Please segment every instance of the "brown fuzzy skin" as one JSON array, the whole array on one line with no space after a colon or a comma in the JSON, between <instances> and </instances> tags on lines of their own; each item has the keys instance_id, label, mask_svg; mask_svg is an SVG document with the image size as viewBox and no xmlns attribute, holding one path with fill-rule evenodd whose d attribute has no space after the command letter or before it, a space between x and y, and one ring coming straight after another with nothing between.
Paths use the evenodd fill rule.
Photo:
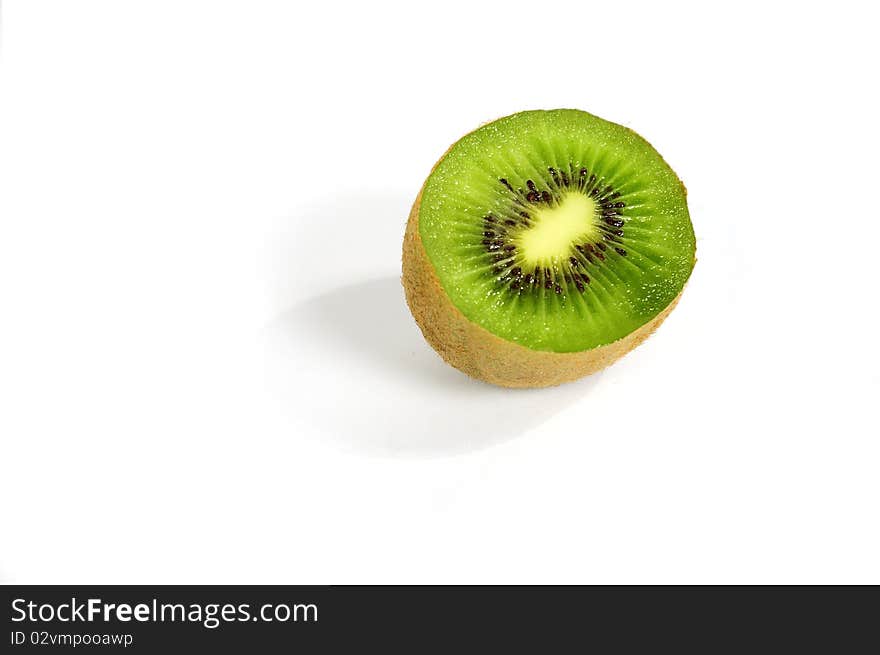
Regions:
<instances>
[{"instance_id":1,"label":"brown fuzzy skin","mask_svg":"<svg viewBox=\"0 0 880 655\"><path fill-rule=\"evenodd\" d=\"M443 289L424 248L419 231L420 192L411 210L406 229L403 247L403 284L408 305L426 340L446 362L470 376L495 385L516 388L529 388L553 386L578 379L607 367L647 339L667 317L679 300L681 293L652 320L621 339L610 344L579 352L563 353L534 350L501 338L469 320L452 303Z\"/></svg>"}]
</instances>

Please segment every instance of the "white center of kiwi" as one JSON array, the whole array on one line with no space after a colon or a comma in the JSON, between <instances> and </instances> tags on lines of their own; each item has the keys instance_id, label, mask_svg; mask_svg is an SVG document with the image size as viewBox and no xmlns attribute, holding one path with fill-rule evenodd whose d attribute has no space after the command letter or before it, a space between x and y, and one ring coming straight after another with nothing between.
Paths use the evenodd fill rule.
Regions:
<instances>
[{"instance_id":1,"label":"white center of kiwi","mask_svg":"<svg viewBox=\"0 0 880 655\"><path fill-rule=\"evenodd\" d=\"M540 208L534 211L534 218L531 226L520 231L515 240L518 248L525 263L545 266L558 259L568 258L573 245L577 243L593 241L602 237L598 222L598 205L594 199L578 192L570 192L565 194L557 204Z\"/></svg>"}]
</instances>

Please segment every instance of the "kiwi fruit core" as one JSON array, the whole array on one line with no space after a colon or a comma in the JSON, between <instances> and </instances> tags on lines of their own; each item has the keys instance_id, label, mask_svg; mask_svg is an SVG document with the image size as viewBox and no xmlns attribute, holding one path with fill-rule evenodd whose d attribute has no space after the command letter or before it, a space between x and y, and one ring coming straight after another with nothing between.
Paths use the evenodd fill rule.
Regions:
<instances>
[{"instance_id":1,"label":"kiwi fruit core","mask_svg":"<svg viewBox=\"0 0 880 655\"><path fill-rule=\"evenodd\" d=\"M455 143L439 162L425 182L417 209L418 237L445 296L466 319L499 338L531 350L564 353L582 352L618 341L653 320L679 296L695 264L695 238L688 211L684 186L654 148L632 130L578 110L524 111L484 125Z\"/></svg>"}]
</instances>

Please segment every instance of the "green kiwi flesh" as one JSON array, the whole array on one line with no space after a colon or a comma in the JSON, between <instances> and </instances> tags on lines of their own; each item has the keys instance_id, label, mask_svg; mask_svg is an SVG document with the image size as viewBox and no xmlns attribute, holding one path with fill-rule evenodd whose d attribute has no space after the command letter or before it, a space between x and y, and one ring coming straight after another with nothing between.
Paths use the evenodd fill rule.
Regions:
<instances>
[{"instance_id":1,"label":"green kiwi flesh","mask_svg":"<svg viewBox=\"0 0 880 655\"><path fill-rule=\"evenodd\" d=\"M455 143L435 167L423 186L418 214L418 232L425 253L448 300L466 319L496 336L532 350L565 353L580 352L613 343L650 322L679 296L695 264L695 238L681 181L652 146L632 130L579 110L524 111L486 124Z\"/></svg>"}]
</instances>

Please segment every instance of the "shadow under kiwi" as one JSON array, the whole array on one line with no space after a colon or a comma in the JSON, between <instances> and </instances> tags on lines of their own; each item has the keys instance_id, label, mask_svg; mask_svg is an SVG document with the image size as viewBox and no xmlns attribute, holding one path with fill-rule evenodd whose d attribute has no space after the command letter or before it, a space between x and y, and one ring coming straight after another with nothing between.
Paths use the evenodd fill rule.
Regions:
<instances>
[{"instance_id":1,"label":"shadow under kiwi","mask_svg":"<svg viewBox=\"0 0 880 655\"><path fill-rule=\"evenodd\" d=\"M270 363L278 394L277 399L299 431L333 441L344 449L372 455L400 457L435 457L473 452L517 438L584 396L598 381L601 373L571 384L546 389L514 390L492 386L473 379L447 365L424 340L407 307L399 277L375 279L346 286L301 302L269 325Z\"/></svg>"}]
</instances>

